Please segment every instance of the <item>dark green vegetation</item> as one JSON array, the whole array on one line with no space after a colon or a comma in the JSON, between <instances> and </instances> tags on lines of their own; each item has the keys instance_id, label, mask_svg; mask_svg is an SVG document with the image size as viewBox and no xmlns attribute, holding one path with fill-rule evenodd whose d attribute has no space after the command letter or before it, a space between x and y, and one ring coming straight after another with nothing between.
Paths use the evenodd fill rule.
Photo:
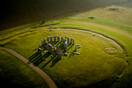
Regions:
<instances>
[{"instance_id":1,"label":"dark green vegetation","mask_svg":"<svg viewBox=\"0 0 132 88\"><path fill-rule=\"evenodd\" d=\"M42 76L40 76L33 70L27 65L15 57L13 56L9 53L2 50L0 50L0 57L1 55L0 60L0 81L1 87L8 88L6 87L17 88L48 88L48 86L45 82L43 78L40 77Z\"/></svg>"},{"instance_id":2,"label":"dark green vegetation","mask_svg":"<svg viewBox=\"0 0 132 88\"><path fill-rule=\"evenodd\" d=\"M0 3L1 16L0 19L0 30L5 29L11 27L27 24L31 23L42 22L44 20L54 19L62 17L76 14L87 11L94 8L102 6L109 5L115 3L127 1L128 0L80 0L82 1L78 0L44 0L1 0Z\"/></svg>"},{"instance_id":3,"label":"dark green vegetation","mask_svg":"<svg viewBox=\"0 0 132 88\"><path fill-rule=\"evenodd\" d=\"M19 28L9 29L1 31L0 40L0 45L4 47L10 48L16 51L28 59L30 59L32 63L40 68L44 71L54 80L58 87L64 88L73 87L107 88L132 88L132 64L132 25L131 17L132 11L131 4L132 2L124 2L119 4L115 4L111 6L109 6L93 9L84 13L78 12L78 14L68 17L61 18L54 20L49 21L44 24L38 24L24 28L24 26ZM52 56L44 50L44 54L47 59L46 61L43 61L42 58L37 55L33 50L41 44L41 40L50 36L56 36L54 35L61 36L67 36L75 39L76 44L80 44L82 48L78 51L81 55L72 55L68 57L64 57L60 60L56 58L52 58ZM36 15L32 18L38 19L36 21L39 19L43 20L40 15ZM64 12L64 8L58 10ZM55 5L53 1L51 8ZM65 8L69 8L75 11L69 6ZM66 10L64 14L69 14ZM37 9L36 12L42 12ZM56 13L56 17L60 13ZM78 9L81 6L78 4ZM71 47L72 50L76 47ZM79 3L83 5L83 2ZM55 23L57 25L51 25ZM39 4L41 8L41 6L43 5ZM89 9L84 9L85 11ZM32 56L35 58L30 58ZM84 5L83 6L87 5L87 3ZM58 5L57 9L60 6ZM97 2L93 2L96 4ZM54 12L55 10L51 10ZM125 1L127 0L120 0ZM30 21L33 22L33 20ZM91 6L92 8L92 3ZM100 5L102 4L97 4ZM51 17L53 16L48 16Z\"/></svg>"},{"instance_id":4,"label":"dark green vegetation","mask_svg":"<svg viewBox=\"0 0 132 88\"><path fill-rule=\"evenodd\" d=\"M70 18L66 18L55 21L50 21L49 24L59 22L60 24L42 27L36 26L38 27L33 27L32 29L24 30L25 31L34 31L34 34L26 35L24 31L23 35L25 35L26 36L21 37L18 35L11 37L10 38L3 41L5 44L2 45L5 47L12 48L27 58L29 58L35 65L39 67L47 73L55 82L59 87L86 87L90 86L93 87L95 83L96 85L107 87L113 85L117 80L121 78L123 73L122 73L127 66L127 64L126 59L127 61L126 55L122 54L127 52L123 50L125 49L121 49L120 45L114 41L110 39L106 39L109 37L104 36L101 36L96 30L100 31L100 28L92 27L94 28L87 27L87 25L85 25L85 22L81 21L82 19L78 20L72 18L74 17L68 17ZM69 57L63 57L60 61L56 58L52 58L50 54L48 54L45 50L45 54L48 60L44 61L43 62L42 58L37 55L35 53L33 50L38 47L41 43L40 39L41 40L48 37L49 36L55 36L53 35L64 36L68 36L75 39L76 43L76 44L80 44L82 48L77 52L80 52L80 55L73 55ZM30 59L29 57L33 55L35 54L35 58ZM15 33L17 34L15 31L14 33L10 33L8 36L12 35ZM11 39L16 39L18 40L7 41ZM19 30L18 33L22 31L23 30ZM106 83L109 85L102 85ZM106 33L109 32L107 29ZM76 47L71 47L73 48L72 50ZM104 33L103 31L102 29L102 33Z\"/></svg>"}]
</instances>

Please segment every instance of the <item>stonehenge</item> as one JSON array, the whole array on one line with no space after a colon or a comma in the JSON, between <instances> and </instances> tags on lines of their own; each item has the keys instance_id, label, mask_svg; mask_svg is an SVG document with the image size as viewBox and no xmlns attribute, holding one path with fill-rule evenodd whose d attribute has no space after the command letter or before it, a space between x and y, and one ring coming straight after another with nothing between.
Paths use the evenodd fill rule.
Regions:
<instances>
[{"instance_id":1,"label":"stonehenge","mask_svg":"<svg viewBox=\"0 0 132 88\"><path fill-rule=\"evenodd\" d=\"M66 36L66 37L52 36L50 36L46 39L44 39L40 42L42 42L41 46L40 44L39 47L34 50L38 50L39 53L42 57L42 51L43 53L44 49L49 51L47 52L49 52L54 55L58 55L58 58L61 59L63 55L64 56L69 56L69 48L67 47L72 46L73 46L75 45L75 48L74 52L73 53L74 55L78 55L81 54L76 51L80 48L81 48L80 45L76 45L75 44L74 38L73 40L73 38L70 38ZM43 48L43 46L45 47L47 48Z\"/></svg>"}]
</instances>

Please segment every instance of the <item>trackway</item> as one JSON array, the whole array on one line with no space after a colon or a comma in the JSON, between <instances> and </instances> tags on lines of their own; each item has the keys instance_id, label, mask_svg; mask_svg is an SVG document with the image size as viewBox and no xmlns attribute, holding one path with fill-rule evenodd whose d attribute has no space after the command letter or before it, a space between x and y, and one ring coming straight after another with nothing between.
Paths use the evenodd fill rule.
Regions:
<instances>
[{"instance_id":1,"label":"trackway","mask_svg":"<svg viewBox=\"0 0 132 88\"><path fill-rule=\"evenodd\" d=\"M36 66L35 66L31 63L32 64L28 64L31 68L35 70L38 74L40 74L42 78L44 78L46 82L49 86L51 88L57 88L57 87L53 80L44 72ZM2 48L4 47L0 48L2 50L8 51L9 52L18 58L22 61L26 63L30 62L24 57L15 51L11 49L7 48Z\"/></svg>"}]
</instances>

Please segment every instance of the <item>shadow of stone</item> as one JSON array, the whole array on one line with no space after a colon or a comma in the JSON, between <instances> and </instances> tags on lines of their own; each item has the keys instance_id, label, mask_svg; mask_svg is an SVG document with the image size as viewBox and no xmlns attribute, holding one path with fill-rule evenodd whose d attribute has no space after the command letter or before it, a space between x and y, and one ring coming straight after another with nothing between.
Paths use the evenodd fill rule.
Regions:
<instances>
[{"instance_id":1,"label":"shadow of stone","mask_svg":"<svg viewBox=\"0 0 132 88\"><path fill-rule=\"evenodd\" d=\"M35 57L31 60L29 61L32 63L37 66L42 62L46 59L45 58L49 57L51 54L52 53L48 52L43 55L40 54Z\"/></svg>"},{"instance_id":2,"label":"shadow of stone","mask_svg":"<svg viewBox=\"0 0 132 88\"><path fill-rule=\"evenodd\" d=\"M63 52L64 51L64 47L63 44L64 43L60 44L60 48Z\"/></svg>"},{"instance_id":3,"label":"shadow of stone","mask_svg":"<svg viewBox=\"0 0 132 88\"><path fill-rule=\"evenodd\" d=\"M75 45L69 44L68 49L68 50L74 46Z\"/></svg>"},{"instance_id":4,"label":"shadow of stone","mask_svg":"<svg viewBox=\"0 0 132 88\"><path fill-rule=\"evenodd\" d=\"M70 57L74 55L73 52L68 56Z\"/></svg>"},{"instance_id":5,"label":"shadow of stone","mask_svg":"<svg viewBox=\"0 0 132 88\"><path fill-rule=\"evenodd\" d=\"M43 55L44 58L48 58L51 54L52 53L48 52Z\"/></svg>"},{"instance_id":6,"label":"shadow of stone","mask_svg":"<svg viewBox=\"0 0 132 88\"><path fill-rule=\"evenodd\" d=\"M41 57L41 54L39 54L31 60L28 60L33 63L37 60L37 59Z\"/></svg>"},{"instance_id":7,"label":"shadow of stone","mask_svg":"<svg viewBox=\"0 0 132 88\"><path fill-rule=\"evenodd\" d=\"M52 62L52 65L49 67L52 67L56 65L61 59L57 56L56 56Z\"/></svg>"},{"instance_id":8,"label":"shadow of stone","mask_svg":"<svg viewBox=\"0 0 132 88\"><path fill-rule=\"evenodd\" d=\"M70 57L74 55L74 54L72 53L76 51L74 49L69 56Z\"/></svg>"},{"instance_id":9,"label":"shadow of stone","mask_svg":"<svg viewBox=\"0 0 132 88\"><path fill-rule=\"evenodd\" d=\"M35 58L35 57L39 55L39 54L38 50L37 52L30 57L29 56L29 61L30 61Z\"/></svg>"},{"instance_id":10,"label":"shadow of stone","mask_svg":"<svg viewBox=\"0 0 132 88\"><path fill-rule=\"evenodd\" d=\"M41 46L41 48L46 49L46 45L45 44Z\"/></svg>"},{"instance_id":11,"label":"shadow of stone","mask_svg":"<svg viewBox=\"0 0 132 88\"><path fill-rule=\"evenodd\" d=\"M32 62L33 64L37 66L41 63L43 59L41 58L44 56L40 55L33 61Z\"/></svg>"},{"instance_id":12,"label":"shadow of stone","mask_svg":"<svg viewBox=\"0 0 132 88\"><path fill-rule=\"evenodd\" d=\"M57 55L53 56L55 57L51 57L51 59L46 63L42 66L42 68L48 65Z\"/></svg>"},{"instance_id":13,"label":"shadow of stone","mask_svg":"<svg viewBox=\"0 0 132 88\"><path fill-rule=\"evenodd\" d=\"M57 42L54 46L56 46L60 44L61 44L61 42Z\"/></svg>"},{"instance_id":14,"label":"shadow of stone","mask_svg":"<svg viewBox=\"0 0 132 88\"><path fill-rule=\"evenodd\" d=\"M36 62L35 60L33 64L37 66L44 61L45 58L47 58L52 54L49 52L45 53L44 55L40 55L39 58L38 56Z\"/></svg>"},{"instance_id":15,"label":"shadow of stone","mask_svg":"<svg viewBox=\"0 0 132 88\"><path fill-rule=\"evenodd\" d=\"M59 42L53 42L52 44L53 46Z\"/></svg>"},{"instance_id":16,"label":"shadow of stone","mask_svg":"<svg viewBox=\"0 0 132 88\"><path fill-rule=\"evenodd\" d=\"M36 53L29 57L29 61L34 62L32 61L37 60L34 58L38 58L40 54L41 53L37 51ZM42 53L43 52L47 49L46 48L45 46L40 46L42 47L43 47Z\"/></svg>"}]
</instances>

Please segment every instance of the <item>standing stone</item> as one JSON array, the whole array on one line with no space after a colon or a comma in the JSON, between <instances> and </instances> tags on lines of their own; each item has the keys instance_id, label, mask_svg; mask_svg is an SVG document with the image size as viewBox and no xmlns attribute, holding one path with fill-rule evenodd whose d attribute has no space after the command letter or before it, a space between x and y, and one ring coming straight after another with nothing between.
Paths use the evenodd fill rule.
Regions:
<instances>
[{"instance_id":1,"label":"standing stone","mask_svg":"<svg viewBox=\"0 0 132 88\"><path fill-rule=\"evenodd\" d=\"M52 46L49 42L47 45L47 49L49 50L50 46Z\"/></svg>"},{"instance_id":2,"label":"standing stone","mask_svg":"<svg viewBox=\"0 0 132 88\"><path fill-rule=\"evenodd\" d=\"M42 39L41 43L42 41L42 45L44 45L44 41Z\"/></svg>"},{"instance_id":3,"label":"standing stone","mask_svg":"<svg viewBox=\"0 0 132 88\"><path fill-rule=\"evenodd\" d=\"M77 49L81 48L80 45L75 45L75 51L76 53Z\"/></svg>"},{"instance_id":4,"label":"standing stone","mask_svg":"<svg viewBox=\"0 0 132 88\"><path fill-rule=\"evenodd\" d=\"M65 40L66 38L68 45L69 43L69 37L65 37Z\"/></svg>"},{"instance_id":5,"label":"standing stone","mask_svg":"<svg viewBox=\"0 0 132 88\"><path fill-rule=\"evenodd\" d=\"M74 42L74 38L72 41L73 46L75 43Z\"/></svg>"},{"instance_id":6,"label":"standing stone","mask_svg":"<svg viewBox=\"0 0 132 88\"><path fill-rule=\"evenodd\" d=\"M67 51L68 50L67 47L67 42L65 38L63 42L64 50Z\"/></svg>"},{"instance_id":7,"label":"standing stone","mask_svg":"<svg viewBox=\"0 0 132 88\"><path fill-rule=\"evenodd\" d=\"M59 36L57 36L57 42L61 41L60 40Z\"/></svg>"},{"instance_id":8,"label":"standing stone","mask_svg":"<svg viewBox=\"0 0 132 88\"><path fill-rule=\"evenodd\" d=\"M46 44L46 39L43 40L44 44Z\"/></svg>"},{"instance_id":9,"label":"standing stone","mask_svg":"<svg viewBox=\"0 0 132 88\"><path fill-rule=\"evenodd\" d=\"M67 41L65 41L65 50L67 51L68 50L67 45Z\"/></svg>"},{"instance_id":10,"label":"standing stone","mask_svg":"<svg viewBox=\"0 0 132 88\"><path fill-rule=\"evenodd\" d=\"M38 48L38 51L41 56L42 54L42 49L40 48Z\"/></svg>"},{"instance_id":11,"label":"standing stone","mask_svg":"<svg viewBox=\"0 0 132 88\"><path fill-rule=\"evenodd\" d=\"M63 38L63 44L67 41L65 40L67 39Z\"/></svg>"},{"instance_id":12,"label":"standing stone","mask_svg":"<svg viewBox=\"0 0 132 88\"><path fill-rule=\"evenodd\" d=\"M58 58L61 59L62 58L62 54L58 54Z\"/></svg>"},{"instance_id":13,"label":"standing stone","mask_svg":"<svg viewBox=\"0 0 132 88\"><path fill-rule=\"evenodd\" d=\"M48 44L50 42L49 38L48 36L47 40Z\"/></svg>"},{"instance_id":14,"label":"standing stone","mask_svg":"<svg viewBox=\"0 0 132 88\"><path fill-rule=\"evenodd\" d=\"M75 52L77 52L78 46L76 44L75 48Z\"/></svg>"},{"instance_id":15,"label":"standing stone","mask_svg":"<svg viewBox=\"0 0 132 88\"><path fill-rule=\"evenodd\" d=\"M50 37L50 42L53 43L52 37Z\"/></svg>"},{"instance_id":16,"label":"standing stone","mask_svg":"<svg viewBox=\"0 0 132 88\"><path fill-rule=\"evenodd\" d=\"M50 53L53 53L53 46L50 44L49 45L48 43L47 48Z\"/></svg>"},{"instance_id":17,"label":"standing stone","mask_svg":"<svg viewBox=\"0 0 132 88\"><path fill-rule=\"evenodd\" d=\"M53 53L53 47L50 47L50 48L49 52Z\"/></svg>"},{"instance_id":18,"label":"standing stone","mask_svg":"<svg viewBox=\"0 0 132 88\"><path fill-rule=\"evenodd\" d=\"M69 38L67 38L67 42L69 45Z\"/></svg>"},{"instance_id":19,"label":"standing stone","mask_svg":"<svg viewBox=\"0 0 132 88\"><path fill-rule=\"evenodd\" d=\"M74 45L74 39L71 38L71 42L70 43Z\"/></svg>"},{"instance_id":20,"label":"standing stone","mask_svg":"<svg viewBox=\"0 0 132 88\"><path fill-rule=\"evenodd\" d=\"M61 41L62 43L64 38L62 37L61 37Z\"/></svg>"},{"instance_id":21,"label":"standing stone","mask_svg":"<svg viewBox=\"0 0 132 88\"><path fill-rule=\"evenodd\" d=\"M56 53L59 54L60 48L60 46L57 46Z\"/></svg>"},{"instance_id":22,"label":"standing stone","mask_svg":"<svg viewBox=\"0 0 132 88\"><path fill-rule=\"evenodd\" d=\"M58 37L54 36L54 42L56 42L56 38Z\"/></svg>"},{"instance_id":23,"label":"standing stone","mask_svg":"<svg viewBox=\"0 0 132 88\"><path fill-rule=\"evenodd\" d=\"M45 39L41 41L43 46L45 43L46 45L46 39Z\"/></svg>"},{"instance_id":24,"label":"standing stone","mask_svg":"<svg viewBox=\"0 0 132 88\"><path fill-rule=\"evenodd\" d=\"M61 59L63 54L64 53L60 50L60 46L57 46L56 51L57 54L59 59Z\"/></svg>"},{"instance_id":25,"label":"standing stone","mask_svg":"<svg viewBox=\"0 0 132 88\"><path fill-rule=\"evenodd\" d=\"M70 42L72 45L73 40L71 37L71 42Z\"/></svg>"}]
</instances>

